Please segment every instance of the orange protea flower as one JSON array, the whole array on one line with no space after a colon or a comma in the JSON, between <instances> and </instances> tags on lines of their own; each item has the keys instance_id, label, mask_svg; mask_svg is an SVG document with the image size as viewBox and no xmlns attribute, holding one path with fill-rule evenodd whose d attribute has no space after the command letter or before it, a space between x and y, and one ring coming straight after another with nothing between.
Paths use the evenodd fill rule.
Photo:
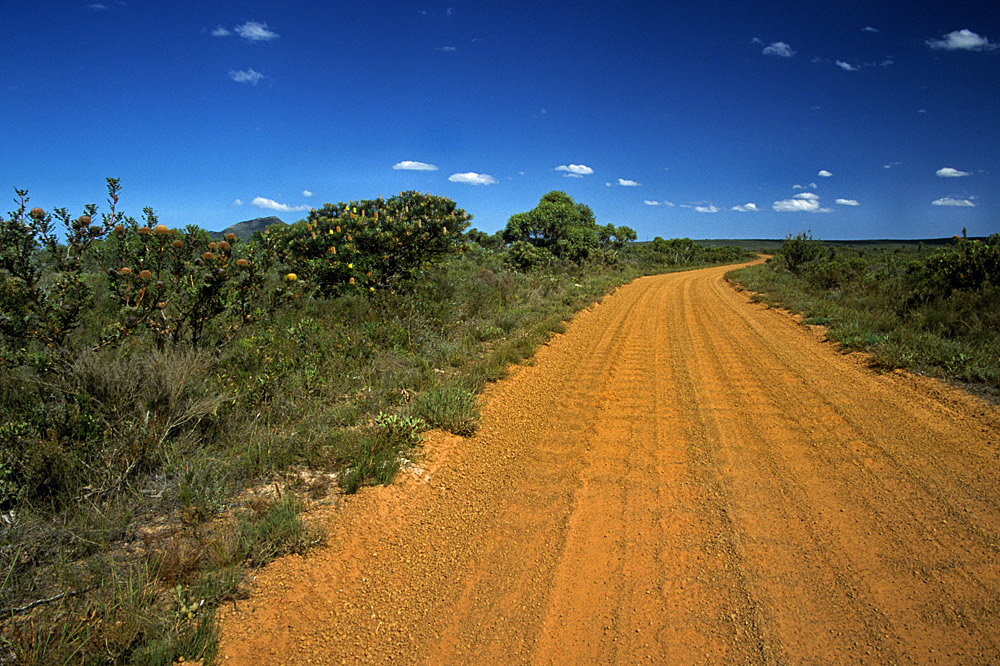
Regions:
<instances>
[{"instance_id":1,"label":"orange protea flower","mask_svg":"<svg viewBox=\"0 0 1000 666\"><path fill-rule=\"evenodd\" d=\"M139 227L138 232L143 235L147 235L151 233L151 229L147 226L141 226L143 227Z\"/></svg>"},{"instance_id":2,"label":"orange protea flower","mask_svg":"<svg viewBox=\"0 0 1000 666\"><path fill-rule=\"evenodd\" d=\"M45 216L45 211L41 208L35 207L30 210L29 215L32 218L36 220L42 220Z\"/></svg>"},{"instance_id":3,"label":"orange protea flower","mask_svg":"<svg viewBox=\"0 0 1000 666\"><path fill-rule=\"evenodd\" d=\"M214 259L215 257L214 253L209 251L210 252L205 252L203 255L203 259L206 261L210 261Z\"/></svg>"},{"instance_id":4,"label":"orange protea flower","mask_svg":"<svg viewBox=\"0 0 1000 666\"><path fill-rule=\"evenodd\" d=\"M293 282L297 280L297 275L294 273L287 273L286 278L289 282Z\"/></svg>"},{"instance_id":5,"label":"orange protea flower","mask_svg":"<svg viewBox=\"0 0 1000 666\"><path fill-rule=\"evenodd\" d=\"M247 260L242 258L238 259L237 258L236 264L238 267L243 268L247 267L249 264Z\"/></svg>"},{"instance_id":6,"label":"orange protea flower","mask_svg":"<svg viewBox=\"0 0 1000 666\"><path fill-rule=\"evenodd\" d=\"M184 241L179 239L177 239L171 242L171 246L175 248L182 248L184 245Z\"/></svg>"},{"instance_id":7,"label":"orange protea flower","mask_svg":"<svg viewBox=\"0 0 1000 666\"><path fill-rule=\"evenodd\" d=\"M170 230L166 225L162 224L158 224L153 230L154 235L165 235L169 234Z\"/></svg>"},{"instance_id":8,"label":"orange protea flower","mask_svg":"<svg viewBox=\"0 0 1000 666\"><path fill-rule=\"evenodd\" d=\"M147 269L145 269L139 272L139 278L144 279L150 279L152 276L152 272Z\"/></svg>"}]
</instances>

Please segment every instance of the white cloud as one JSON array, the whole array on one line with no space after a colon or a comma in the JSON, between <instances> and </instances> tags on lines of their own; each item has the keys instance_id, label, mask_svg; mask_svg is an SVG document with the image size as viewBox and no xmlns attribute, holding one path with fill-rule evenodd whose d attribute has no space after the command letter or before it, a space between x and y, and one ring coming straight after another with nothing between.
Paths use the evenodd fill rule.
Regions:
<instances>
[{"instance_id":1,"label":"white cloud","mask_svg":"<svg viewBox=\"0 0 1000 666\"><path fill-rule=\"evenodd\" d=\"M643 203L648 206L657 206L661 205L661 202L653 200L644 200Z\"/></svg>"},{"instance_id":2,"label":"white cloud","mask_svg":"<svg viewBox=\"0 0 1000 666\"><path fill-rule=\"evenodd\" d=\"M879 32L879 29L869 26L865 27L861 29L862 32L877 33Z\"/></svg>"},{"instance_id":3,"label":"white cloud","mask_svg":"<svg viewBox=\"0 0 1000 666\"><path fill-rule=\"evenodd\" d=\"M94 3L96 4L92 4L88 5L88 8L93 11L100 11L105 10L107 9L106 5L98 3Z\"/></svg>"},{"instance_id":4,"label":"white cloud","mask_svg":"<svg viewBox=\"0 0 1000 666\"><path fill-rule=\"evenodd\" d=\"M903 163L899 162L890 162L883 165L883 169L890 169L896 166L899 166Z\"/></svg>"},{"instance_id":5,"label":"white cloud","mask_svg":"<svg viewBox=\"0 0 1000 666\"><path fill-rule=\"evenodd\" d=\"M771 44L763 49L762 53L766 55L771 55L781 57L792 57L796 52L791 49L790 45L782 41L778 41Z\"/></svg>"},{"instance_id":6,"label":"white cloud","mask_svg":"<svg viewBox=\"0 0 1000 666\"><path fill-rule=\"evenodd\" d=\"M611 182L607 182L606 181L605 186L609 188L612 187L613 187L613 184Z\"/></svg>"},{"instance_id":7,"label":"white cloud","mask_svg":"<svg viewBox=\"0 0 1000 666\"><path fill-rule=\"evenodd\" d=\"M831 212L830 209L820 207L819 200L819 196L810 192L805 192L793 196L792 198L773 202L772 209L778 212L809 212L813 213L826 212Z\"/></svg>"},{"instance_id":8,"label":"white cloud","mask_svg":"<svg viewBox=\"0 0 1000 666\"><path fill-rule=\"evenodd\" d=\"M699 205L694 207L694 211L701 213L717 213L722 210L714 205L710 204L708 205Z\"/></svg>"},{"instance_id":9,"label":"white cloud","mask_svg":"<svg viewBox=\"0 0 1000 666\"><path fill-rule=\"evenodd\" d=\"M448 180L452 182L476 185L486 185L499 183L498 181L490 175L486 174L481 174L473 172L467 172L465 173L458 173L450 175Z\"/></svg>"},{"instance_id":10,"label":"white cloud","mask_svg":"<svg viewBox=\"0 0 1000 666\"><path fill-rule=\"evenodd\" d=\"M733 205L732 210L742 212L757 212L761 210L755 203L749 202L747 204L734 206Z\"/></svg>"},{"instance_id":11,"label":"white cloud","mask_svg":"<svg viewBox=\"0 0 1000 666\"><path fill-rule=\"evenodd\" d=\"M834 62L837 66L846 71L858 71L860 68L847 62L838 59Z\"/></svg>"},{"instance_id":12,"label":"white cloud","mask_svg":"<svg viewBox=\"0 0 1000 666\"><path fill-rule=\"evenodd\" d=\"M562 165L558 166L553 170L567 172L565 175L571 177L581 177L585 175L590 175L594 173L593 169L585 165L571 164L567 165Z\"/></svg>"},{"instance_id":13,"label":"white cloud","mask_svg":"<svg viewBox=\"0 0 1000 666\"><path fill-rule=\"evenodd\" d=\"M932 205L941 206L968 207L974 207L977 205L970 199L956 199L947 197L932 201Z\"/></svg>"},{"instance_id":14,"label":"white cloud","mask_svg":"<svg viewBox=\"0 0 1000 666\"><path fill-rule=\"evenodd\" d=\"M832 177L832 173L824 169L818 172L817 175L821 177Z\"/></svg>"},{"instance_id":15,"label":"white cloud","mask_svg":"<svg viewBox=\"0 0 1000 666\"><path fill-rule=\"evenodd\" d=\"M418 161L404 160L393 165L392 169L397 170L431 171L435 171L439 168L435 165Z\"/></svg>"},{"instance_id":16,"label":"white cloud","mask_svg":"<svg viewBox=\"0 0 1000 666\"><path fill-rule=\"evenodd\" d=\"M945 167L936 171L936 175L939 177L949 178L969 176L971 173L962 171L949 167Z\"/></svg>"},{"instance_id":17,"label":"white cloud","mask_svg":"<svg viewBox=\"0 0 1000 666\"><path fill-rule=\"evenodd\" d=\"M641 183L633 180L628 179L618 178L617 183L621 186L632 187L636 187L641 186Z\"/></svg>"},{"instance_id":18,"label":"white cloud","mask_svg":"<svg viewBox=\"0 0 1000 666\"><path fill-rule=\"evenodd\" d=\"M979 35L967 29L954 31L945 35L939 40L927 40L926 42L932 49L943 50L991 51L1000 48L1000 44L992 43L985 37Z\"/></svg>"},{"instance_id":19,"label":"white cloud","mask_svg":"<svg viewBox=\"0 0 1000 666\"><path fill-rule=\"evenodd\" d=\"M453 46L444 46L436 48L436 50L447 53L453 53L457 51L457 47Z\"/></svg>"},{"instance_id":20,"label":"white cloud","mask_svg":"<svg viewBox=\"0 0 1000 666\"><path fill-rule=\"evenodd\" d=\"M244 203L241 199L237 198L232 202L231 206L242 206Z\"/></svg>"},{"instance_id":21,"label":"white cloud","mask_svg":"<svg viewBox=\"0 0 1000 666\"><path fill-rule=\"evenodd\" d=\"M302 193L303 196L308 198L314 196L314 193L308 190L303 190Z\"/></svg>"},{"instance_id":22,"label":"white cloud","mask_svg":"<svg viewBox=\"0 0 1000 666\"><path fill-rule=\"evenodd\" d=\"M245 83L249 83L256 85L265 76L251 68L245 71L239 71L231 70L229 73L230 78L236 82Z\"/></svg>"},{"instance_id":23,"label":"white cloud","mask_svg":"<svg viewBox=\"0 0 1000 666\"><path fill-rule=\"evenodd\" d=\"M809 188L815 189L819 186L814 182L812 182L805 186L798 184L793 185L793 189L804 189L802 190Z\"/></svg>"},{"instance_id":24,"label":"white cloud","mask_svg":"<svg viewBox=\"0 0 1000 666\"><path fill-rule=\"evenodd\" d=\"M213 29L211 33L212 36L221 37L229 36L232 33L227 29L221 25Z\"/></svg>"},{"instance_id":25,"label":"white cloud","mask_svg":"<svg viewBox=\"0 0 1000 666\"><path fill-rule=\"evenodd\" d=\"M280 212L296 212L308 210L312 207L307 205L291 206L269 199L262 197L256 197L251 201L251 205L264 209L272 210Z\"/></svg>"},{"instance_id":26,"label":"white cloud","mask_svg":"<svg viewBox=\"0 0 1000 666\"><path fill-rule=\"evenodd\" d=\"M856 200L839 198L835 200L835 203L839 205L850 206L858 206L861 204Z\"/></svg>"},{"instance_id":27,"label":"white cloud","mask_svg":"<svg viewBox=\"0 0 1000 666\"><path fill-rule=\"evenodd\" d=\"M254 21L247 21L247 22L235 28L236 33L241 37L250 41L269 41L278 38L278 34L268 29L267 24Z\"/></svg>"}]
</instances>

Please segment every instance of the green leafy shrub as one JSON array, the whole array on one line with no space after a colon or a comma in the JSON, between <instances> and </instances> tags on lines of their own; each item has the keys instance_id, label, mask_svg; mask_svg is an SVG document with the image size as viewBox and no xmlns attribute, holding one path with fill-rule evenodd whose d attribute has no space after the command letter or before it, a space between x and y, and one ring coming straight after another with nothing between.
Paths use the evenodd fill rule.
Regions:
<instances>
[{"instance_id":1,"label":"green leafy shrub","mask_svg":"<svg viewBox=\"0 0 1000 666\"><path fill-rule=\"evenodd\" d=\"M789 233L776 256L786 269L793 273L798 274L804 265L818 258L822 253L822 247L808 232L803 232L794 236Z\"/></svg>"},{"instance_id":2,"label":"green leafy shrub","mask_svg":"<svg viewBox=\"0 0 1000 666\"><path fill-rule=\"evenodd\" d=\"M386 200L380 199L326 205L311 212L306 220L285 228L269 230L273 235L278 254L294 273L310 282L324 296L333 296L355 292L372 292L411 278L418 269L438 264L446 257L459 251L464 243L462 234L472 218L449 199L408 191Z\"/></svg>"}]
</instances>

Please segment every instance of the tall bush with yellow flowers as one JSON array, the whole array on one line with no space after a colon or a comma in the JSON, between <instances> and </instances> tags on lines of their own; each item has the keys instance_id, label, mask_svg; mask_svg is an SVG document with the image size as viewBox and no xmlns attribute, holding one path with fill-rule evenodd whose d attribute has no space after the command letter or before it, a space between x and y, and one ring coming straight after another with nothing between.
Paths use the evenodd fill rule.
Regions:
<instances>
[{"instance_id":1,"label":"tall bush with yellow flowers","mask_svg":"<svg viewBox=\"0 0 1000 666\"><path fill-rule=\"evenodd\" d=\"M391 198L332 204L311 211L307 219L284 229L270 230L275 236L281 258L298 277L303 278L322 294L329 296L355 292L371 293L412 277L417 270L436 264L452 253L460 251L463 231L468 227L472 217L447 198L407 190Z\"/></svg>"}]
</instances>

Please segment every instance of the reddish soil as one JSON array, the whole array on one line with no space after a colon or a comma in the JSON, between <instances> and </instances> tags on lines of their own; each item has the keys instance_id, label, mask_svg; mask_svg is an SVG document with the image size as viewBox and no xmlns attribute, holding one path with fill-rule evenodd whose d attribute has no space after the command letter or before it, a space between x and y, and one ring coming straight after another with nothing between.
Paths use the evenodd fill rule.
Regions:
<instances>
[{"instance_id":1,"label":"reddish soil","mask_svg":"<svg viewBox=\"0 0 1000 666\"><path fill-rule=\"evenodd\" d=\"M480 433L468 440L435 432L427 444L427 473L404 476L389 488L367 489L319 517L329 531L328 544L307 557L286 557L259 571L253 595L223 617L221 664L1000 664L1000 409L934 380L899 372L877 375L859 354L845 354L787 315L756 304L724 282L725 267L639 279L582 313L526 366L488 390Z\"/></svg>"}]
</instances>

